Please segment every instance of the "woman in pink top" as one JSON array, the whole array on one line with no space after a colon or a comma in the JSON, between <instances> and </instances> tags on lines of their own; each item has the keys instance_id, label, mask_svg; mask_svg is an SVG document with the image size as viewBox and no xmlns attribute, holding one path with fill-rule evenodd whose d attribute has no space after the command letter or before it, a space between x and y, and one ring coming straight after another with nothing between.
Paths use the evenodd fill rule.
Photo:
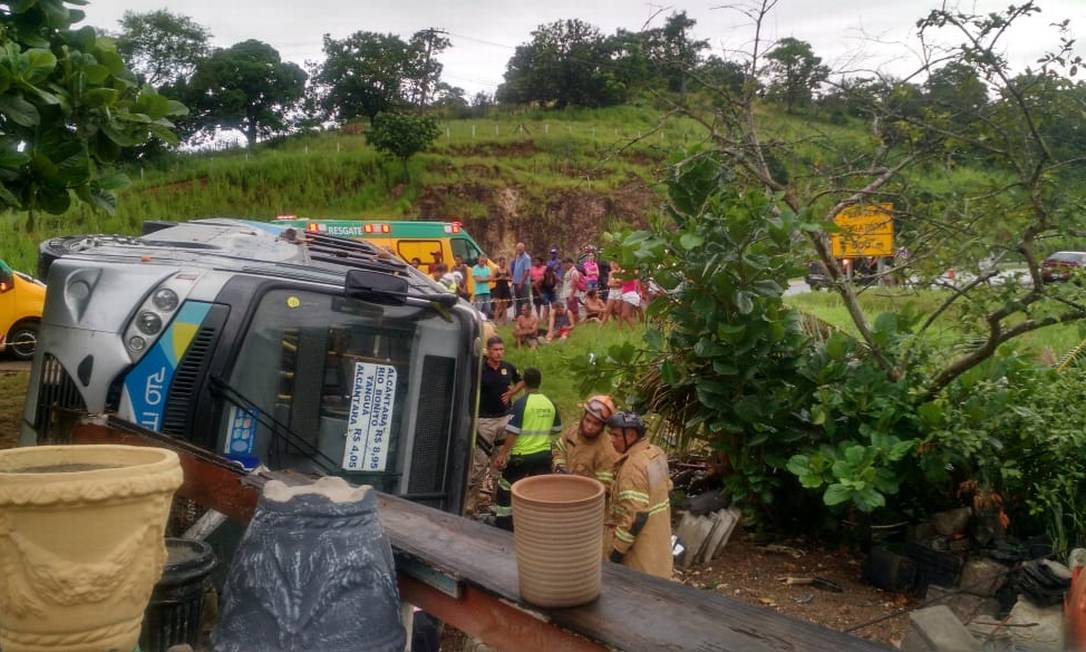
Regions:
<instances>
[{"instance_id":1,"label":"woman in pink top","mask_svg":"<svg viewBox=\"0 0 1086 652\"><path fill-rule=\"evenodd\" d=\"M599 281L599 266L595 259L595 253L589 253L586 258L583 264L584 270L584 276L586 283L586 289L591 290L598 289Z\"/></svg>"}]
</instances>

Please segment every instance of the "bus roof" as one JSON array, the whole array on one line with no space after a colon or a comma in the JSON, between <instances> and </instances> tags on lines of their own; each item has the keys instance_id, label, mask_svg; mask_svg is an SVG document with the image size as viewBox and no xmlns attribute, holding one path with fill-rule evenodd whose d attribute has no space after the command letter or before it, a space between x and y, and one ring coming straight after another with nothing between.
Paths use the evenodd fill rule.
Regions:
<instances>
[{"instance_id":1,"label":"bus roof","mask_svg":"<svg viewBox=\"0 0 1086 652\"><path fill-rule=\"evenodd\" d=\"M345 237L439 238L455 234L461 234L473 240L458 221L443 222L433 221L407 221L324 219L278 219L275 223L279 225L290 226L324 234Z\"/></svg>"}]
</instances>

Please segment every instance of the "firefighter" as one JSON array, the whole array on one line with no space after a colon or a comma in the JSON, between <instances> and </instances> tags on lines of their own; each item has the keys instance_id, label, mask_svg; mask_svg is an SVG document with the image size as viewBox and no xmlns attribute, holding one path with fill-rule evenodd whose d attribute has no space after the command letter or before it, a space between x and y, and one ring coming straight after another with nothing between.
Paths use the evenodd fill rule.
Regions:
<instances>
[{"instance_id":1,"label":"firefighter","mask_svg":"<svg viewBox=\"0 0 1086 652\"><path fill-rule=\"evenodd\" d=\"M610 545L609 560L652 575L670 579L673 567L669 500L670 482L666 453L645 439L645 423L639 415L628 412L617 412L608 419L609 433L613 447L619 455L615 467L615 480L611 488L611 506L606 535Z\"/></svg>"},{"instance_id":2,"label":"firefighter","mask_svg":"<svg viewBox=\"0 0 1086 652\"><path fill-rule=\"evenodd\" d=\"M601 482L608 491L614 481L613 466L618 456L608 436L602 436L608 419L615 411L615 406L611 398L605 395L597 395L586 400L582 417L576 425L572 426L558 438L552 452L552 467L556 473L568 473L593 478Z\"/></svg>"},{"instance_id":3,"label":"firefighter","mask_svg":"<svg viewBox=\"0 0 1086 652\"><path fill-rule=\"evenodd\" d=\"M551 455L554 439L561 430L560 416L554 403L539 391L542 379L541 372L534 368L526 368L524 374L524 384L526 395L513 404L512 417L506 426L506 437L501 449L494 459L491 469L495 475L501 470L497 485L496 503L494 509L496 516L494 525L512 532L514 525L512 515L512 485L522 478L550 473L551 467Z\"/></svg>"}]
</instances>

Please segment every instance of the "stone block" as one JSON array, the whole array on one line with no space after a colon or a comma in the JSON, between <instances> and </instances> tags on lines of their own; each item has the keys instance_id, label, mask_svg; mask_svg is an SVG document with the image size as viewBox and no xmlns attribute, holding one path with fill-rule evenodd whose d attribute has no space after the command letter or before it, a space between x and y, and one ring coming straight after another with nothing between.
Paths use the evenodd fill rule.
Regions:
<instances>
[{"instance_id":1,"label":"stone block","mask_svg":"<svg viewBox=\"0 0 1086 652\"><path fill-rule=\"evenodd\" d=\"M932 515L931 520L932 525L937 533L943 536L950 537L964 533L968 526L972 511L968 506L960 508L938 513Z\"/></svg>"},{"instance_id":2,"label":"stone block","mask_svg":"<svg viewBox=\"0 0 1086 652\"><path fill-rule=\"evenodd\" d=\"M680 567L684 569L689 568L697 562L700 557L714 526L714 521L706 517L697 516L688 512L684 513L677 530L677 535L687 550L680 563Z\"/></svg>"},{"instance_id":3,"label":"stone block","mask_svg":"<svg viewBox=\"0 0 1086 652\"><path fill-rule=\"evenodd\" d=\"M910 623L901 646L902 652L980 652L982 646L961 623L949 607L939 605L910 612Z\"/></svg>"},{"instance_id":4,"label":"stone block","mask_svg":"<svg viewBox=\"0 0 1086 652\"><path fill-rule=\"evenodd\" d=\"M994 598L975 595L960 592L938 585L929 585L925 599L928 602L939 599L938 604L947 606L963 624L967 625L975 619L987 620L994 619L999 611L999 602Z\"/></svg>"},{"instance_id":5,"label":"stone block","mask_svg":"<svg viewBox=\"0 0 1086 652\"><path fill-rule=\"evenodd\" d=\"M720 510L714 515L717 519L718 524L709 540L704 557L706 563L720 554L737 528L741 518L741 511L735 507Z\"/></svg>"},{"instance_id":6,"label":"stone block","mask_svg":"<svg viewBox=\"0 0 1086 652\"><path fill-rule=\"evenodd\" d=\"M1008 568L1002 564L991 559L982 558L969 561L964 565L959 582L959 586L964 592L987 597L994 596L1007 580L1009 572Z\"/></svg>"},{"instance_id":7,"label":"stone block","mask_svg":"<svg viewBox=\"0 0 1086 652\"><path fill-rule=\"evenodd\" d=\"M1019 596L1019 600L1012 609L1007 619L1008 629L1015 646L1019 649L1034 652L1059 652L1064 650L1064 622L1062 605L1058 604L1050 607L1040 607Z\"/></svg>"}]
</instances>

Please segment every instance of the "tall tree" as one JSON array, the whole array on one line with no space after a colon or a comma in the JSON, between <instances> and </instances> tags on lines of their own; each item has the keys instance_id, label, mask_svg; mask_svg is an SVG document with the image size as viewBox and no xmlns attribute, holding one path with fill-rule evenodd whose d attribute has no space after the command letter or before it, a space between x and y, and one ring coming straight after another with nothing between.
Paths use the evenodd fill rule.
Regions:
<instances>
[{"instance_id":1,"label":"tall tree","mask_svg":"<svg viewBox=\"0 0 1086 652\"><path fill-rule=\"evenodd\" d=\"M688 17L685 11L671 14L663 27L658 30L656 57L659 61L667 84L667 89L672 92L685 93L689 76L688 71L697 67L701 57L701 51L708 47L708 42L704 40L696 40L691 37L690 30L696 25L696 21Z\"/></svg>"},{"instance_id":2,"label":"tall tree","mask_svg":"<svg viewBox=\"0 0 1086 652\"><path fill-rule=\"evenodd\" d=\"M787 37L780 40L775 48L766 55L768 72L770 76L769 94L784 101L788 113L794 112L795 108L809 104L818 85L826 79L829 69L821 64L821 58L815 55L809 43L791 37Z\"/></svg>"},{"instance_id":3,"label":"tall tree","mask_svg":"<svg viewBox=\"0 0 1086 652\"><path fill-rule=\"evenodd\" d=\"M532 40L517 47L507 66L504 83L498 89L498 97L502 102L551 104L560 109L570 105L601 106L619 103L626 97L626 86L617 78L611 56L612 46L596 27L578 19L567 19L540 26L532 33Z\"/></svg>"},{"instance_id":4,"label":"tall tree","mask_svg":"<svg viewBox=\"0 0 1086 652\"><path fill-rule=\"evenodd\" d=\"M364 117L372 119L380 113L397 109L408 103L412 80L422 79L419 69L422 40L411 45L395 35L360 31L341 39L334 39L325 34L323 49L326 58L316 71L313 80L322 107L330 117L343 121ZM435 77L427 76L428 82L436 82Z\"/></svg>"},{"instance_id":5,"label":"tall tree","mask_svg":"<svg viewBox=\"0 0 1086 652\"><path fill-rule=\"evenodd\" d=\"M76 198L99 209L112 211L117 203L113 192L128 181L113 165L123 150L146 141L151 134L176 143L170 117L185 113L185 107L156 93L152 87L139 85L110 40L98 38L93 27L73 28L83 17L83 11L68 8L63 0L14 3L0 13L0 207L28 211L27 231L34 230L37 210L62 214Z\"/></svg>"},{"instance_id":6,"label":"tall tree","mask_svg":"<svg viewBox=\"0 0 1086 652\"><path fill-rule=\"evenodd\" d=\"M158 88L175 85L179 82L188 78L194 71L198 61L209 54L210 32L187 16L161 9L142 13L127 11L119 22L121 31L117 39L117 50L141 80Z\"/></svg>"},{"instance_id":7,"label":"tall tree","mask_svg":"<svg viewBox=\"0 0 1086 652\"><path fill-rule=\"evenodd\" d=\"M968 126L979 117L988 103L988 93L987 88L972 66L962 62L952 62L931 72L924 85L927 102L930 108L939 113L956 126Z\"/></svg>"},{"instance_id":8,"label":"tall tree","mask_svg":"<svg viewBox=\"0 0 1086 652\"><path fill-rule=\"evenodd\" d=\"M430 28L415 33L412 37L410 43L415 52L416 62L415 70L416 78L411 80L414 86L413 99L415 104L419 106L425 106L432 98L433 93L440 83L440 78L443 66L437 58L450 44L449 39L444 36L445 32Z\"/></svg>"},{"instance_id":9,"label":"tall tree","mask_svg":"<svg viewBox=\"0 0 1086 652\"><path fill-rule=\"evenodd\" d=\"M260 137L284 132L288 127L288 118L291 111L298 106L305 92L306 73L296 64L282 61L278 52L271 46L258 40L248 40L224 49L217 49L206 59L200 62L191 80L185 87L185 96L203 130L218 128L243 130L251 147Z\"/></svg>"}]
</instances>

